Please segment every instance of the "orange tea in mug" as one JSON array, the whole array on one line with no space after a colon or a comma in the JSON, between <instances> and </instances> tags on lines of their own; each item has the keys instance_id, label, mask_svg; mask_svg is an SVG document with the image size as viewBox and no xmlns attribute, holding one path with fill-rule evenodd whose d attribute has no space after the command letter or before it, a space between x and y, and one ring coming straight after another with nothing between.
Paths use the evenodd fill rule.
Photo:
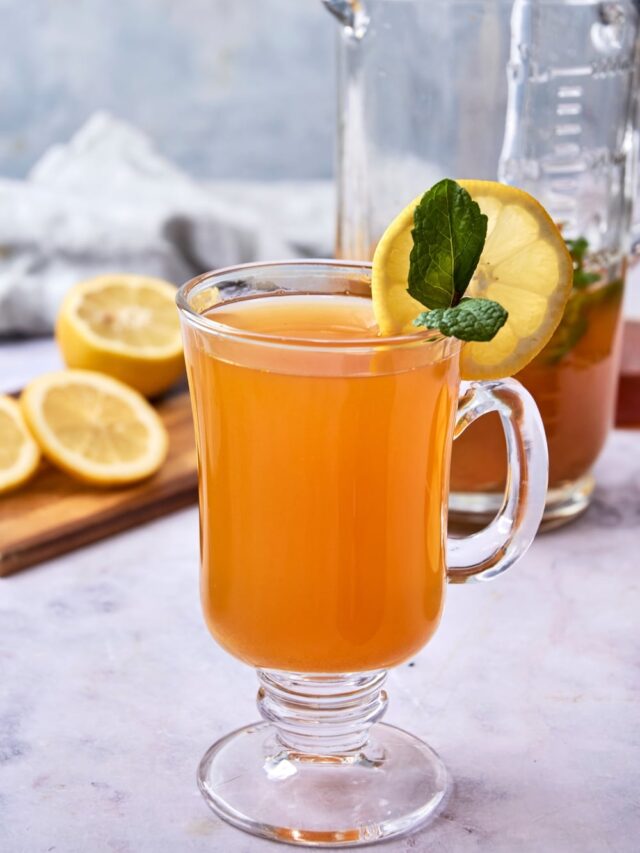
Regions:
<instances>
[{"instance_id":1,"label":"orange tea in mug","mask_svg":"<svg viewBox=\"0 0 640 853\"><path fill-rule=\"evenodd\" d=\"M203 526L202 599L207 624L216 639L234 655L255 666L307 672L358 671L392 666L415 653L432 635L440 618L445 580L443 509L447 488L450 443L458 394L458 341L442 340L410 350L357 353L358 342L368 343L376 333L370 298L352 295L278 293L233 300L207 311L208 320L241 330L297 340L294 349L275 349L258 362L251 340L203 342L197 332L187 331L186 351L199 435L207 437L201 448L200 494ZM357 349L349 358L340 349L342 341ZM322 352L313 347L313 339L324 341Z\"/></svg>"}]
</instances>

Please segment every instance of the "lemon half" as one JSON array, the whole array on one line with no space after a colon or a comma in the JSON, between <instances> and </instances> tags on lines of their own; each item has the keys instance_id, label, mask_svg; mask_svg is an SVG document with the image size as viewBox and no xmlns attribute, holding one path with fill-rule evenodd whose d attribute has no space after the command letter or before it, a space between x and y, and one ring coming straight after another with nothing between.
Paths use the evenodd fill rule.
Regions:
<instances>
[{"instance_id":1,"label":"lemon half","mask_svg":"<svg viewBox=\"0 0 640 853\"><path fill-rule=\"evenodd\" d=\"M99 275L76 285L67 292L57 318L56 335L65 363L70 367L100 371L121 380L147 396L157 395L172 386L185 371L178 313L175 304L175 287L162 279L130 274Z\"/></svg>"},{"instance_id":2,"label":"lemon half","mask_svg":"<svg viewBox=\"0 0 640 853\"><path fill-rule=\"evenodd\" d=\"M550 339L560 321L572 287L573 262L558 228L541 205L528 193L513 187L490 181L459 181L488 217L487 237L478 265L465 295L492 299L500 303L509 313L506 323L490 342L466 342L461 351L461 376L466 379L494 379L515 374L537 355ZM415 208L422 197L417 197L392 222L381 237L373 258L372 285L373 308L380 331L384 336L416 331L411 323L425 307L408 294L407 287Z\"/></svg>"}]
</instances>

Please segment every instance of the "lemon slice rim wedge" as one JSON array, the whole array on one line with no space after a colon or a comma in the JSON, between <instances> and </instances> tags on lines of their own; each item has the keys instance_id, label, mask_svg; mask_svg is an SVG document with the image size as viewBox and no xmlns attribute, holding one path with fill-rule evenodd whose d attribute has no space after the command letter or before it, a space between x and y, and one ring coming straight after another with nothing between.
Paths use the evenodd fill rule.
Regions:
<instances>
[{"instance_id":1,"label":"lemon slice rim wedge","mask_svg":"<svg viewBox=\"0 0 640 853\"><path fill-rule=\"evenodd\" d=\"M35 475L41 460L41 451L36 441L31 434L18 401L7 394L0 394L0 413L4 413L9 417L20 434L22 441L15 462L7 467L0 467L0 495L10 492L28 482Z\"/></svg>"},{"instance_id":2,"label":"lemon slice rim wedge","mask_svg":"<svg viewBox=\"0 0 640 853\"><path fill-rule=\"evenodd\" d=\"M27 384L20 397L20 406L26 422L48 461L74 478L88 484L100 486L115 486L132 484L147 478L157 472L165 460L169 449L169 437L160 415L138 391L110 376L94 371L78 369L67 369L42 374ZM91 460L87 455L72 449L62 441L44 411L47 393L56 388L68 389L72 386L89 388L104 396L103 404L110 396L129 408L137 425L142 425L148 435L145 451L131 460L104 463ZM70 428L80 430L81 426L78 418L78 426L67 423ZM78 413L84 408L79 404ZM96 420L97 429L101 424Z\"/></svg>"},{"instance_id":3,"label":"lemon slice rim wedge","mask_svg":"<svg viewBox=\"0 0 640 853\"><path fill-rule=\"evenodd\" d=\"M513 312L513 305L505 305L510 315L503 329L489 342L461 342L460 363L461 378L475 380L493 380L516 374L538 355L551 338L560 321L573 284L573 262L560 231L542 205L526 191L499 182L478 180L457 180L489 217L487 237L478 265L465 295L471 297L486 296L501 302L500 296L490 294L491 287L507 288L511 298L522 303L522 312ZM382 335L405 334L413 330L412 321L425 308L407 292L409 256L413 243L411 234L415 208L424 193L407 204L385 230L374 252L372 275L372 296L374 312ZM491 277L492 269L491 253L496 249L490 242L502 216L509 209L512 214L520 210L522 221L530 227L537 226L536 237L524 236L521 244L516 243L516 252L501 258L495 266L505 263L526 249L531 255L536 246L549 246L556 262L556 278L546 294L535 288L518 287L518 282L507 283ZM526 302L533 306L543 295L545 299L541 320L530 334L518 336L513 329L515 321L531 315L524 306ZM491 359L492 346L494 353L508 337L514 344L504 357ZM482 200L493 199L498 203L491 210L483 208ZM489 292L483 292L483 284L487 283Z\"/></svg>"},{"instance_id":4,"label":"lemon slice rim wedge","mask_svg":"<svg viewBox=\"0 0 640 853\"><path fill-rule=\"evenodd\" d=\"M164 344L132 345L117 337L107 337L98 333L92 324L80 315L78 310L87 295L100 292L110 285L140 290L146 288L163 297L167 297L167 305L175 306L176 287L165 279L134 273L104 273L79 282L70 287L61 304L56 324L58 333L63 322L71 323L78 334L82 336L95 348L118 355L155 362L160 358L169 358L177 356L182 353L182 339L178 320L174 332Z\"/></svg>"}]
</instances>

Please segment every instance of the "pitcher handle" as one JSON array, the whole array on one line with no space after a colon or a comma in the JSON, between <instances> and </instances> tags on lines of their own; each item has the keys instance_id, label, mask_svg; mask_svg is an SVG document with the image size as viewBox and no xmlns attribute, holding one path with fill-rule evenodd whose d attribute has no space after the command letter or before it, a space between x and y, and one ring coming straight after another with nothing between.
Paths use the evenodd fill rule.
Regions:
<instances>
[{"instance_id":1,"label":"pitcher handle","mask_svg":"<svg viewBox=\"0 0 640 853\"><path fill-rule=\"evenodd\" d=\"M548 479L548 454L545 433L537 406L528 391L514 379L503 379L494 381L463 383L454 432L455 439L477 418L494 411L499 414L506 439L508 468L504 500L498 513L491 523L481 531L463 538L447 538L448 582L461 583L490 580L505 571L527 551L538 529L544 510Z\"/></svg>"}]
</instances>

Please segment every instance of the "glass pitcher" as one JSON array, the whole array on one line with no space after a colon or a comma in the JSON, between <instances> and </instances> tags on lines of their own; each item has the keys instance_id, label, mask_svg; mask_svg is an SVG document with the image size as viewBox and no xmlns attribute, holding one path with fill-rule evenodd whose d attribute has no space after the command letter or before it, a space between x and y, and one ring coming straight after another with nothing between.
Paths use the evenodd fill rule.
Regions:
<instances>
[{"instance_id":1,"label":"glass pitcher","mask_svg":"<svg viewBox=\"0 0 640 853\"><path fill-rule=\"evenodd\" d=\"M631 238L631 214L637 143L639 36L640 3L635 0L371 0L344 2L322 1L341 23L338 54L339 100L337 257L369 260L386 225L411 199L443 177L496 179L521 187L539 199L559 225L574 258L574 287L562 321L546 349L517 376L534 395L544 420L550 452L550 478L544 525L560 524L586 509L593 489L591 470L613 421L617 382L623 285ZM503 438L497 419L485 418L457 442L452 462L451 518L484 523L501 505L505 479Z\"/></svg>"}]
</instances>

